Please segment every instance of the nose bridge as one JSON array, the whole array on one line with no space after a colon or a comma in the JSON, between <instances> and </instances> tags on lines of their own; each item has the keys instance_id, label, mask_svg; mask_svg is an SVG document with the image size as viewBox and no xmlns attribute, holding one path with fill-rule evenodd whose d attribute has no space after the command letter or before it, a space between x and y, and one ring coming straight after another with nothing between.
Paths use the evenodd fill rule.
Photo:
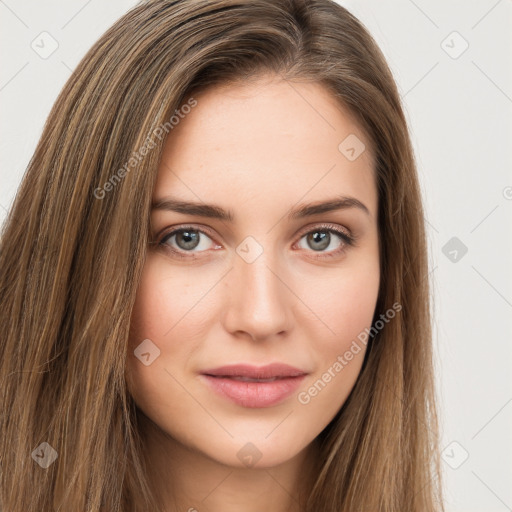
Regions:
<instances>
[{"instance_id":1,"label":"nose bridge","mask_svg":"<svg viewBox=\"0 0 512 512\"><path fill-rule=\"evenodd\" d=\"M248 333L254 338L264 338L280 332L287 329L290 316L291 299L290 292L281 280L282 267L271 249L265 248L254 240L249 239L241 243L237 248L237 254L234 260L234 268L230 278L229 295L229 309L227 317L227 327L231 332L238 331L244 331Z\"/></svg>"}]
</instances>

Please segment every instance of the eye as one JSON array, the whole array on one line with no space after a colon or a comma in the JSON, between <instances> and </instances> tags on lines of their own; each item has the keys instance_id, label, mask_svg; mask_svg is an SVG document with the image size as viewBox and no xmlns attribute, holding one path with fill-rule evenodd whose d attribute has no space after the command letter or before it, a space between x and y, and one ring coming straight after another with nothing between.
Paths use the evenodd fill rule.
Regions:
<instances>
[{"instance_id":1,"label":"eye","mask_svg":"<svg viewBox=\"0 0 512 512\"><path fill-rule=\"evenodd\" d=\"M182 257L187 257L188 255L182 253L190 253L193 258L196 252L202 252L213 248L217 249L221 247L213 242L209 235L205 231L189 226L173 230L165 235L158 243L159 246L163 246L167 248L172 252Z\"/></svg>"},{"instance_id":2,"label":"eye","mask_svg":"<svg viewBox=\"0 0 512 512\"><path fill-rule=\"evenodd\" d=\"M347 247L355 245L355 236L331 224L323 224L302 234L298 244L300 249L308 249L315 253L319 253L318 257L333 257L339 255L348 249ZM185 226L173 230L164 235L156 245L163 247L178 257L189 258L196 258L198 253L207 251L210 249L219 249L223 247L214 242L212 238L206 230L195 228L191 226ZM300 242L304 239L307 247L300 246ZM326 251L330 246L331 250Z\"/></svg>"},{"instance_id":3,"label":"eye","mask_svg":"<svg viewBox=\"0 0 512 512\"><path fill-rule=\"evenodd\" d=\"M339 255L348 249L346 248L355 245L355 237L348 232L329 224L323 224L325 225L318 226L314 229L307 232L301 237L301 242L304 238L307 247L302 246L301 249L311 249L313 252L320 253L320 257L333 257ZM326 251L330 246L332 250Z\"/></svg>"}]
</instances>

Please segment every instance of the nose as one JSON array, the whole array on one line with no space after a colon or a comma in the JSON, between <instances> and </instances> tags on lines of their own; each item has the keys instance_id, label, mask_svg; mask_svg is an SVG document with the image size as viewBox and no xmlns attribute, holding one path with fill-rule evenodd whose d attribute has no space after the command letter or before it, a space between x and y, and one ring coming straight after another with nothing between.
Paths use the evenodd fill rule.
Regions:
<instances>
[{"instance_id":1,"label":"nose","mask_svg":"<svg viewBox=\"0 0 512 512\"><path fill-rule=\"evenodd\" d=\"M249 263L239 256L235 256L234 267L227 277L227 306L224 317L225 329L233 335L240 336L244 334L250 336L254 341L270 339L278 335L282 335L291 329L292 322L292 308L296 299L288 286L287 277L281 267L264 252L254 261Z\"/></svg>"}]
</instances>

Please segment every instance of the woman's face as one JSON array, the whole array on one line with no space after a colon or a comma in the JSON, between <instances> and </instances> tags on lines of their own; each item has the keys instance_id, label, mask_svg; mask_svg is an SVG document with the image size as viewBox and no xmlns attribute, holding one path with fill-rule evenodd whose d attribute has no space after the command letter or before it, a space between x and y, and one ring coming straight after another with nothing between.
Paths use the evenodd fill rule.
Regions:
<instances>
[{"instance_id":1,"label":"woman's face","mask_svg":"<svg viewBox=\"0 0 512 512\"><path fill-rule=\"evenodd\" d=\"M346 400L361 369L366 347L357 336L370 328L376 304L380 280L377 217L378 202L370 143L356 122L321 85L276 81L216 87L194 97L198 104L173 127L165 147L154 193L151 220L154 245L149 249L134 308L127 368L128 388L139 408L167 435L178 444L226 465L271 467L291 459L307 447L329 423ZM335 209L319 206L340 200L343 196L357 200ZM345 237L356 238L352 246Z\"/></svg>"}]
</instances>

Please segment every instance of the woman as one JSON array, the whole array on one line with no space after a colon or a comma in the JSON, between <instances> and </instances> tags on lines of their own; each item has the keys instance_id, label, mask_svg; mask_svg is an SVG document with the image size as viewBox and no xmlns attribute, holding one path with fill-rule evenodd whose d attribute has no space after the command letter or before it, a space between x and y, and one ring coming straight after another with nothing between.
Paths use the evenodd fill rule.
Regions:
<instances>
[{"instance_id":1,"label":"woman","mask_svg":"<svg viewBox=\"0 0 512 512\"><path fill-rule=\"evenodd\" d=\"M384 57L365 28L348 11L330 0L212 0L207 2L152 0L127 12L87 53L56 101L4 227L0 257L1 325L1 509L12 511L266 510L271 511L442 511L435 396L433 385L427 254L421 199L411 144L397 89Z\"/></svg>"}]
</instances>

